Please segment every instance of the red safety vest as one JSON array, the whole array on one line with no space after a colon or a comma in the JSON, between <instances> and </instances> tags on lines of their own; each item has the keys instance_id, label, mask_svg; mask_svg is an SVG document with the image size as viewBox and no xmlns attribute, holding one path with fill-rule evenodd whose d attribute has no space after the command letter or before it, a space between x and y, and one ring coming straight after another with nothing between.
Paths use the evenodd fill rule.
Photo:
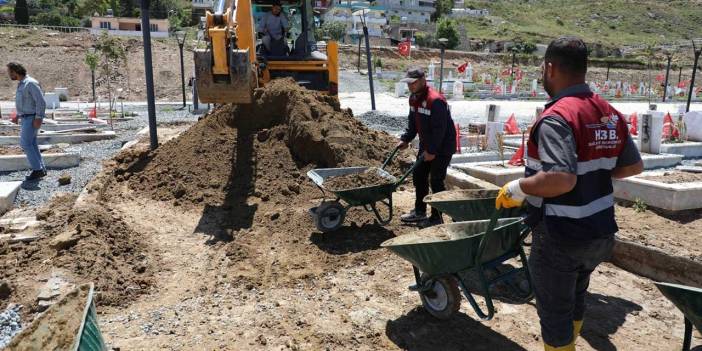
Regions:
<instances>
[{"instance_id":1,"label":"red safety vest","mask_svg":"<svg viewBox=\"0 0 702 351\"><path fill-rule=\"evenodd\" d=\"M421 117L424 116L428 119L431 115L431 108L433 105L434 101L439 100L446 103L445 97L428 85L427 90L425 94L421 94L418 98L417 95L412 95L409 100L410 110L414 115L415 125L421 142L424 143L424 137L421 125Z\"/></svg>"},{"instance_id":2,"label":"red safety vest","mask_svg":"<svg viewBox=\"0 0 702 351\"><path fill-rule=\"evenodd\" d=\"M614 219L614 201L611 174L629 137L626 121L623 116L606 101L593 92L585 92L561 98L546 108L532 129L527 146L526 178L541 170L541 163L538 152L538 127L546 116L559 116L571 127L576 142L577 162L577 183L570 192L553 198L528 197L530 225L535 225L538 221L543 220L549 233L570 241L582 241L610 236L617 232L618 228Z\"/></svg>"}]
</instances>

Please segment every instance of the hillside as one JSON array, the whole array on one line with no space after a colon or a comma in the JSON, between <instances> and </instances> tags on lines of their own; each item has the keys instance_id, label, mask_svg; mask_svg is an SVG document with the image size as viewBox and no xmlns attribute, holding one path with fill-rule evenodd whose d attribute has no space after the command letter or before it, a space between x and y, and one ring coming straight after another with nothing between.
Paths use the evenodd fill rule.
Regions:
<instances>
[{"instance_id":1,"label":"hillside","mask_svg":"<svg viewBox=\"0 0 702 351\"><path fill-rule=\"evenodd\" d=\"M499 1L481 0L465 0L465 8L488 9L491 16L484 18L463 18L459 20L471 37L499 40L512 40L516 38L546 43L552 38L566 34L577 35L592 43L600 43L605 46L614 47L625 45L638 45L650 43L661 44L702 36L699 25L702 21L702 0L678 1L640 0L616 0L602 1L580 0L503 0Z\"/></svg>"}]
</instances>

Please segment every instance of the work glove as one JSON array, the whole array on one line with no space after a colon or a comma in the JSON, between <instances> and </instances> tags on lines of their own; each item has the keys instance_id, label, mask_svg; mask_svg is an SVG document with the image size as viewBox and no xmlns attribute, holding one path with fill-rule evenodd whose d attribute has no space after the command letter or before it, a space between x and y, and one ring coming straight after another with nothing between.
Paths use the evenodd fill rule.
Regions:
<instances>
[{"instance_id":1,"label":"work glove","mask_svg":"<svg viewBox=\"0 0 702 351\"><path fill-rule=\"evenodd\" d=\"M520 179L516 179L504 185L500 190L497 197L495 205L496 209L520 207L527 195L523 192L519 183Z\"/></svg>"}]
</instances>

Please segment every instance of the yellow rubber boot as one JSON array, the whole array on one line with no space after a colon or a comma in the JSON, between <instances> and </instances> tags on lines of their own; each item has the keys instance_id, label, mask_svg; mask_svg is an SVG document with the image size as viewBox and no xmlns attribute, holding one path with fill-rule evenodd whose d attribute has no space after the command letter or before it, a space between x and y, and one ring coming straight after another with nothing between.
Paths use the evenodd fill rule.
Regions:
<instances>
[{"instance_id":1,"label":"yellow rubber boot","mask_svg":"<svg viewBox=\"0 0 702 351\"><path fill-rule=\"evenodd\" d=\"M576 320L574 321L573 322L573 329L574 339L577 339L580 335L582 328L583 324L583 320Z\"/></svg>"},{"instance_id":2,"label":"yellow rubber boot","mask_svg":"<svg viewBox=\"0 0 702 351\"><path fill-rule=\"evenodd\" d=\"M546 344L544 344L544 347L545 351L575 351L575 341L573 341L569 344L564 346L556 347Z\"/></svg>"}]
</instances>

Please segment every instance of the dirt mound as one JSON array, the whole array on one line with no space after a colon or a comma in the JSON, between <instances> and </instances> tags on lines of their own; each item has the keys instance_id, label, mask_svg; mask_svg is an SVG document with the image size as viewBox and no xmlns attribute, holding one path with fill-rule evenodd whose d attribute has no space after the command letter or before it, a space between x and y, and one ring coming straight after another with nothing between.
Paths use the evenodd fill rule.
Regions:
<instances>
[{"instance_id":1,"label":"dirt mound","mask_svg":"<svg viewBox=\"0 0 702 351\"><path fill-rule=\"evenodd\" d=\"M254 104L243 106L227 105L216 109L177 138L163 145L153 153L142 157L128 157L116 160L122 164L116 168L117 181L128 181L130 188L158 200L172 201L176 204L226 204L246 202L245 198L252 195L267 201L280 196L285 197L301 193L302 189L311 185L302 174L312 167L328 167L378 165L394 146L395 139L386 133L371 130L354 118L350 110L341 110L337 100L329 96L300 88L293 80L274 80L264 89L256 90ZM403 162L395 161L391 169L397 171L400 164L408 164L406 158Z\"/></svg>"},{"instance_id":2,"label":"dirt mound","mask_svg":"<svg viewBox=\"0 0 702 351\"><path fill-rule=\"evenodd\" d=\"M14 281L29 276L40 278L48 276L53 269L60 269L67 272L74 283L94 282L97 293L97 301L103 305L122 305L132 300L147 289L152 283L152 273L151 263L146 256L146 245L142 242L142 237L133 231L116 212L97 203L86 204L79 207L74 207L76 195L64 195L56 197L43 209L37 214L37 218L47 222L41 229L42 238L34 242L23 244L16 244L0 252L0 279ZM17 297L22 303L32 305L37 291L28 287L19 293Z\"/></svg>"}]
</instances>

